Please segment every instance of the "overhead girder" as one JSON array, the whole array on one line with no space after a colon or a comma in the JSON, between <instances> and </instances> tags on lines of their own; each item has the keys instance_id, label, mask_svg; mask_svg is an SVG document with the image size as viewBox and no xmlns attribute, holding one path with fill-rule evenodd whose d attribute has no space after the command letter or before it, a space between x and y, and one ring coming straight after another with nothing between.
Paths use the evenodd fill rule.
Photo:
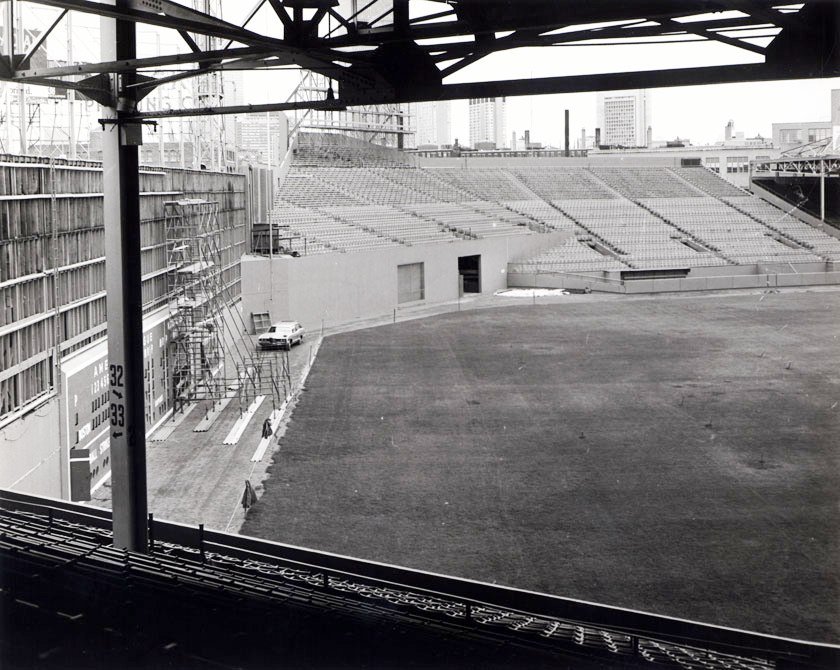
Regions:
<instances>
[{"instance_id":1,"label":"overhead girder","mask_svg":"<svg viewBox=\"0 0 840 670\"><path fill-rule=\"evenodd\" d=\"M840 4L831 0L806 0L799 12L785 13L774 7L780 0L666 0L589 0L585 3L568 0L437 0L443 9L411 18L408 0L394 0L393 8L368 24L338 11L336 0L257 0L241 26L213 17L168 0L130 0L122 10L91 0L26 0L31 3L96 14L177 30L191 51L150 58L43 69L28 69L25 57L14 55L0 64L0 79L54 86L69 86L99 100L92 90L100 81L95 76L79 81L80 76L107 73L127 74L191 63L195 69L140 80L136 85L146 92L163 83L225 69L267 69L292 65L321 74L339 82L337 99L328 101L333 106L376 104L469 97L485 97L829 76L840 76ZM765 63L693 68L447 84L444 79L491 54L511 49L609 41L622 44L629 38L649 41L685 39L717 41L765 57ZM282 26L283 38L269 37L246 27L264 6L269 6ZM207 51L200 48L193 34L226 39L226 48ZM764 27L774 38L767 48L748 41L755 33L742 31ZM727 14L686 22L679 19L729 10ZM337 26L328 32L323 24L329 16ZM155 117L163 110L147 110L137 115ZM228 107L200 113L234 113ZM188 116L190 110L173 110Z\"/></svg>"},{"instance_id":2,"label":"overhead girder","mask_svg":"<svg viewBox=\"0 0 840 670\"><path fill-rule=\"evenodd\" d=\"M567 0L526 0L512 3L505 0L448 0L450 4L455 8L458 18L477 30L505 31L554 23L560 16L567 25L590 24L631 19L642 16L650 20L677 15L683 16L728 10L726 1L704 0L680 0L679 4L670 0L634 0L630 2L616 2L612 0L588 0L584 3ZM758 0L763 4L771 4L765 1Z\"/></svg>"}]
</instances>

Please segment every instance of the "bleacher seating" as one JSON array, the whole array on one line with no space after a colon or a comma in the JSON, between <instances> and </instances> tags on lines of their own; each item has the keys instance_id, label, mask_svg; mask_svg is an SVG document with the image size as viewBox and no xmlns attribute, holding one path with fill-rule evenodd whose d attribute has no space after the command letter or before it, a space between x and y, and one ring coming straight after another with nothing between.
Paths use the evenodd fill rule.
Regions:
<instances>
[{"instance_id":1,"label":"bleacher seating","mask_svg":"<svg viewBox=\"0 0 840 670\"><path fill-rule=\"evenodd\" d=\"M718 175L706 168L700 167L683 167L679 168L670 168L672 172L689 183L707 194L717 198L732 197L739 197L747 195L745 191L735 186Z\"/></svg>"},{"instance_id":2,"label":"bleacher seating","mask_svg":"<svg viewBox=\"0 0 840 670\"><path fill-rule=\"evenodd\" d=\"M807 248L827 260L840 261L840 240L825 233L795 218L790 214L765 201L758 198L744 195L740 197L732 197L724 198L725 201L740 211L758 220L771 229Z\"/></svg>"},{"instance_id":3,"label":"bleacher seating","mask_svg":"<svg viewBox=\"0 0 840 670\"><path fill-rule=\"evenodd\" d=\"M546 200L589 199L615 198L617 196L599 183L585 168L530 167L511 170L532 192Z\"/></svg>"},{"instance_id":4,"label":"bleacher seating","mask_svg":"<svg viewBox=\"0 0 840 670\"><path fill-rule=\"evenodd\" d=\"M428 220L436 222L445 229L450 230L469 238L483 238L495 236L517 234L526 234L531 232L529 227L511 220L499 218L493 214L492 208L488 208L488 203L480 201L457 203L434 203L410 205L405 205L404 209ZM515 213L500 208L508 213L515 218Z\"/></svg>"},{"instance_id":5,"label":"bleacher seating","mask_svg":"<svg viewBox=\"0 0 840 670\"><path fill-rule=\"evenodd\" d=\"M521 214L548 228L555 230L573 230L575 224L573 220L551 205L541 200L521 200L519 201L509 201L501 202L504 206L513 211Z\"/></svg>"},{"instance_id":6,"label":"bleacher seating","mask_svg":"<svg viewBox=\"0 0 840 670\"><path fill-rule=\"evenodd\" d=\"M635 200L642 198L669 198L701 196L700 192L679 179L665 168L649 167L598 167L591 169L592 173L605 182L611 188L628 198Z\"/></svg>"},{"instance_id":7,"label":"bleacher seating","mask_svg":"<svg viewBox=\"0 0 840 670\"><path fill-rule=\"evenodd\" d=\"M428 171L424 169L394 169L382 170L381 174L385 179L419 193L431 197L432 201L445 202L460 202L474 199L471 195L442 180L436 176L436 171Z\"/></svg>"},{"instance_id":8,"label":"bleacher seating","mask_svg":"<svg viewBox=\"0 0 840 670\"><path fill-rule=\"evenodd\" d=\"M382 205L395 205L416 203L433 202L437 201L437 197L398 184L385 177L387 170L381 169L376 170L365 168L322 168L317 171L317 178L328 183L337 190L352 196L357 200Z\"/></svg>"},{"instance_id":9,"label":"bleacher seating","mask_svg":"<svg viewBox=\"0 0 840 670\"><path fill-rule=\"evenodd\" d=\"M316 170L302 170L291 168L286 176L281 192L282 199L292 204L304 207L314 207L334 205L359 204L365 204L365 201L356 197L334 185L330 184L319 177Z\"/></svg>"},{"instance_id":10,"label":"bleacher seating","mask_svg":"<svg viewBox=\"0 0 840 670\"><path fill-rule=\"evenodd\" d=\"M576 239L530 259L543 267L579 271L630 268L645 270L661 270L769 262L818 262L840 259L840 242L739 189L703 167L512 166L508 168L416 168L414 157L338 134L300 133L296 145L297 150L279 191L272 221L305 238L306 253L347 252L404 244L446 243L458 238L479 238L566 230L575 234Z\"/></svg>"},{"instance_id":11,"label":"bleacher seating","mask_svg":"<svg viewBox=\"0 0 840 670\"><path fill-rule=\"evenodd\" d=\"M357 227L404 244L413 244L443 242L450 242L459 238L454 234L441 228L437 223L407 212L384 206L370 205L363 206L333 207L330 211L336 217Z\"/></svg>"},{"instance_id":12,"label":"bleacher seating","mask_svg":"<svg viewBox=\"0 0 840 670\"><path fill-rule=\"evenodd\" d=\"M393 239L334 218L313 208L302 208L279 202L271 212L271 222L288 227L291 232L306 238L306 254L332 251L364 251L399 244Z\"/></svg>"},{"instance_id":13,"label":"bleacher seating","mask_svg":"<svg viewBox=\"0 0 840 670\"><path fill-rule=\"evenodd\" d=\"M520 271L529 272L586 272L628 269L630 267L613 256L604 255L586 244L585 237L578 238L570 237L562 244L544 251L516 264Z\"/></svg>"},{"instance_id":14,"label":"bleacher seating","mask_svg":"<svg viewBox=\"0 0 840 670\"><path fill-rule=\"evenodd\" d=\"M790 246L776 240L770 229L735 209L726 203L711 197L693 197L689 198L667 198L649 199L642 201L644 205L707 247L716 251L731 262L738 264L753 264L761 262L818 262L822 259L807 250L796 246L792 241Z\"/></svg>"},{"instance_id":15,"label":"bleacher seating","mask_svg":"<svg viewBox=\"0 0 840 670\"><path fill-rule=\"evenodd\" d=\"M510 175L501 169L483 168L474 169L452 168L427 169L427 171L458 188L472 195L474 200L496 201L507 200L517 200L530 198L531 194Z\"/></svg>"},{"instance_id":16,"label":"bleacher seating","mask_svg":"<svg viewBox=\"0 0 840 670\"><path fill-rule=\"evenodd\" d=\"M697 242L644 209L626 199L604 199L600 200L577 200L555 201L556 206L571 216L583 227L618 252L625 263L637 269L656 269L726 265L727 261L709 250L697 250L699 245L689 246L683 241Z\"/></svg>"},{"instance_id":17,"label":"bleacher seating","mask_svg":"<svg viewBox=\"0 0 840 670\"><path fill-rule=\"evenodd\" d=\"M341 134L333 133L317 133L299 132L293 150L293 164L308 167L403 167L414 164L406 155L389 148L380 146Z\"/></svg>"},{"instance_id":18,"label":"bleacher seating","mask_svg":"<svg viewBox=\"0 0 840 670\"><path fill-rule=\"evenodd\" d=\"M538 228L532 218L515 211L499 203L487 201L477 201L469 203L469 206L479 212L488 216L516 226L524 226L530 228Z\"/></svg>"}]
</instances>

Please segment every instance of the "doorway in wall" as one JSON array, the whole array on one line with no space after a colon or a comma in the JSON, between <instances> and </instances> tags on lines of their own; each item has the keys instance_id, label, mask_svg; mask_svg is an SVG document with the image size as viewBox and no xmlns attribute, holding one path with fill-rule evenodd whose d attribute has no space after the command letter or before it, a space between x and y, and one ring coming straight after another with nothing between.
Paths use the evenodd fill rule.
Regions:
<instances>
[{"instance_id":1,"label":"doorway in wall","mask_svg":"<svg viewBox=\"0 0 840 670\"><path fill-rule=\"evenodd\" d=\"M469 256L463 256L458 258L458 268L459 274L462 280L463 290L464 294L471 293L481 293L481 279L480 275L481 255L471 255Z\"/></svg>"}]
</instances>

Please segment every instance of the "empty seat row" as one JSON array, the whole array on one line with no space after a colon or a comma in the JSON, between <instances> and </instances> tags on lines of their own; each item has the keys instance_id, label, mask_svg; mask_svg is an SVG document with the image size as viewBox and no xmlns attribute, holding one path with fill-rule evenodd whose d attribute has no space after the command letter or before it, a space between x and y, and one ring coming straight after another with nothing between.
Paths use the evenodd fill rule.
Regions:
<instances>
[{"instance_id":1,"label":"empty seat row","mask_svg":"<svg viewBox=\"0 0 840 670\"><path fill-rule=\"evenodd\" d=\"M388 207L387 206L360 206L336 207L331 209L331 213L336 217L353 225L406 244L413 244L437 242L450 242L458 238L449 231L445 230L436 223L407 212Z\"/></svg>"},{"instance_id":2,"label":"empty seat row","mask_svg":"<svg viewBox=\"0 0 840 670\"><path fill-rule=\"evenodd\" d=\"M702 167L682 167L668 169L682 179L686 181L695 187L714 197L737 197L745 195L745 191L735 186L718 175L707 169Z\"/></svg>"},{"instance_id":3,"label":"empty seat row","mask_svg":"<svg viewBox=\"0 0 840 670\"><path fill-rule=\"evenodd\" d=\"M678 178L665 168L645 167L596 167L591 169L595 175L624 196L632 199L643 198L662 197L667 198L700 196L699 192Z\"/></svg>"},{"instance_id":4,"label":"empty seat row","mask_svg":"<svg viewBox=\"0 0 840 670\"><path fill-rule=\"evenodd\" d=\"M515 200L528 198L532 195L512 177L503 170L484 168L474 169L452 168L436 168L427 170L437 177L459 189L471 194L477 200L493 201L506 200Z\"/></svg>"},{"instance_id":5,"label":"empty seat row","mask_svg":"<svg viewBox=\"0 0 840 670\"><path fill-rule=\"evenodd\" d=\"M513 168L510 172L523 182L532 192L547 200L584 199L613 199L617 197L584 168L560 168L552 166L544 167Z\"/></svg>"},{"instance_id":6,"label":"empty seat row","mask_svg":"<svg viewBox=\"0 0 840 670\"><path fill-rule=\"evenodd\" d=\"M529 217L535 221L556 230L569 230L573 229L575 224L573 220L556 208L544 201L540 200L522 200L518 201L506 201L501 204L511 210Z\"/></svg>"}]
</instances>

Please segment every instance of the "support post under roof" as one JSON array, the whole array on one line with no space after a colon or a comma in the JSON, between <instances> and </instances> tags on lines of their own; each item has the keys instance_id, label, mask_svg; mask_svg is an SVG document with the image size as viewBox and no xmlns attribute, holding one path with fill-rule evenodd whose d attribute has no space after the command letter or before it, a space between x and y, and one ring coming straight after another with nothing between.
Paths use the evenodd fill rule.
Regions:
<instances>
[{"instance_id":1,"label":"support post under roof","mask_svg":"<svg viewBox=\"0 0 840 670\"><path fill-rule=\"evenodd\" d=\"M147 505L143 360L143 331L138 146L142 140L142 125L126 120L125 115L135 110L137 99L133 72L109 75L112 95L108 105L101 108L103 119L103 177L106 267L107 313L110 397L110 433L114 546L141 552L147 551ZM136 57L136 31L134 23L102 17L102 55L105 60L131 59ZM133 3L129 0L112 0L118 9L128 9Z\"/></svg>"}]
</instances>

